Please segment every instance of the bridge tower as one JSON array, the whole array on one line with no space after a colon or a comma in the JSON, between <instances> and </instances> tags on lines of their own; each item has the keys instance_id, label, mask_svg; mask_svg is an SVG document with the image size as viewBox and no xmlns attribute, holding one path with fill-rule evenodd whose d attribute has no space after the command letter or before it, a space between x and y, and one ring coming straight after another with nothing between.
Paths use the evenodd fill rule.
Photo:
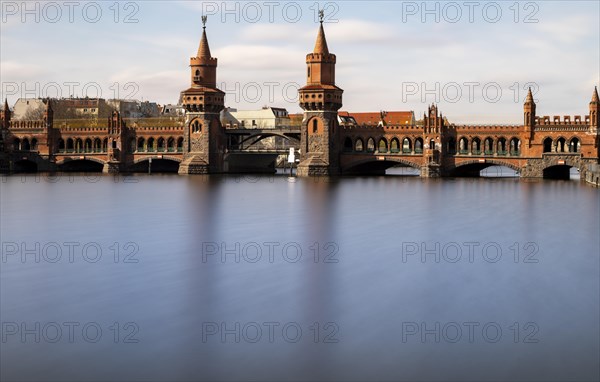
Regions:
<instances>
[{"instance_id":1,"label":"bridge tower","mask_svg":"<svg viewBox=\"0 0 600 382\"><path fill-rule=\"evenodd\" d=\"M220 113L224 106L224 92L218 89L216 85L217 58L212 58L206 33L206 16L202 16L203 31L196 57L190 58L191 78L191 87L181 93L180 101L186 111L184 135L183 160L179 169L179 174L201 174L222 172L222 167L226 141L225 136L220 120Z\"/></svg>"},{"instance_id":2,"label":"bridge tower","mask_svg":"<svg viewBox=\"0 0 600 382\"><path fill-rule=\"evenodd\" d=\"M531 88L529 88L523 108L524 112L524 120L523 120L525 132L526 141L522 143L522 148L525 153L529 152L529 149L531 149L534 138L534 132L536 121L536 104L533 97L532 93Z\"/></svg>"},{"instance_id":3,"label":"bridge tower","mask_svg":"<svg viewBox=\"0 0 600 382\"><path fill-rule=\"evenodd\" d=\"M428 109L428 113L424 115L424 120L423 134L422 138L424 143L424 148L423 152L424 160L420 172L422 177L437 177L441 176L440 162L443 148L442 139L444 125L443 120L443 115L438 112L438 107L433 103Z\"/></svg>"},{"instance_id":4,"label":"bridge tower","mask_svg":"<svg viewBox=\"0 0 600 382\"><path fill-rule=\"evenodd\" d=\"M119 112L115 110L108 119L108 125L107 130L108 142L106 163L103 169L103 173L115 173L119 172L123 161L123 156L125 144L124 135L124 130L125 126Z\"/></svg>"},{"instance_id":5,"label":"bridge tower","mask_svg":"<svg viewBox=\"0 0 600 382\"><path fill-rule=\"evenodd\" d=\"M298 176L336 175L340 173L339 156L340 141L339 143L338 112L342 105L342 96L343 90L335 85L335 74L336 56L329 52L323 26L324 13L320 10L320 25L314 51L306 56L307 70L306 74L307 84L299 90L300 106L304 111L304 115L301 130L301 161L298 167Z\"/></svg>"},{"instance_id":6,"label":"bridge tower","mask_svg":"<svg viewBox=\"0 0 600 382\"><path fill-rule=\"evenodd\" d=\"M599 117L600 101L598 93L597 87L595 87L589 107L590 116L589 117L589 132L593 135L595 135L595 146L597 151L596 154L600 159L600 131L598 127L599 123Z\"/></svg>"}]
</instances>

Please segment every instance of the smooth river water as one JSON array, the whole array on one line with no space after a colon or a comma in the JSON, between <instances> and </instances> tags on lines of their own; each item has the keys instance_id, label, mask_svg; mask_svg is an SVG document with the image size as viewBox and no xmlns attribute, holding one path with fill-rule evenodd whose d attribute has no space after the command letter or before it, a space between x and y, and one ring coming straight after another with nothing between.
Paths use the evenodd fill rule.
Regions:
<instances>
[{"instance_id":1,"label":"smooth river water","mask_svg":"<svg viewBox=\"0 0 600 382\"><path fill-rule=\"evenodd\" d=\"M0 264L1 380L46 381L117 380L121 381L254 380L469 380L574 381L599 379L600 339L600 243L600 191L575 181L529 181L514 179L423 180L415 177L353 177L331 180L276 177L141 175L127 178L63 176L13 176L0 178L2 260Z\"/></svg>"}]
</instances>

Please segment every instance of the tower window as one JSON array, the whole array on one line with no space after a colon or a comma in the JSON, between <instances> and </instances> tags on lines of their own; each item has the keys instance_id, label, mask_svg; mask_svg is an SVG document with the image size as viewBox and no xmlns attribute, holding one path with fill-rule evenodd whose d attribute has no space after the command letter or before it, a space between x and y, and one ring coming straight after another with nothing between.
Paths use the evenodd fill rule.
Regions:
<instances>
[{"instance_id":1,"label":"tower window","mask_svg":"<svg viewBox=\"0 0 600 382\"><path fill-rule=\"evenodd\" d=\"M201 132L201 128L202 126L198 121L194 121L193 125L193 132L196 133Z\"/></svg>"},{"instance_id":2,"label":"tower window","mask_svg":"<svg viewBox=\"0 0 600 382\"><path fill-rule=\"evenodd\" d=\"M310 77L310 67L308 67L307 70L307 77Z\"/></svg>"},{"instance_id":3,"label":"tower window","mask_svg":"<svg viewBox=\"0 0 600 382\"><path fill-rule=\"evenodd\" d=\"M318 123L316 119L314 119L312 125L313 123L313 133L317 133L318 127Z\"/></svg>"}]
</instances>

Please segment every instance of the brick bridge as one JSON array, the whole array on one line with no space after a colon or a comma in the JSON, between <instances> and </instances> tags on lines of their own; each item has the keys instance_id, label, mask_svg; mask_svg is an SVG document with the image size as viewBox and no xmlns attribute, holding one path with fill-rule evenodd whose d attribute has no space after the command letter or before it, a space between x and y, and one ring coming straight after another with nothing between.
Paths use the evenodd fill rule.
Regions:
<instances>
[{"instance_id":1,"label":"brick bridge","mask_svg":"<svg viewBox=\"0 0 600 382\"><path fill-rule=\"evenodd\" d=\"M451 123L439 113L437 106L431 104L420 123L388 123L383 112L377 125L349 123L338 119L338 111L341 107L343 90L335 84L336 56L329 51L321 23L313 52L306 56L307 84L299 90L300 106L305 110L301 127L285 127L277 129L227 129L220 123L220 113L224 106L224 93L216 87L217 59L211 56L205 29L196 56L190 59L190 88L181 92L180 100L186 111L185 116L138 119L123 119L117 111L104 120L68 120L54 119L52 100L47 100L44 116L39 120L12 120L6 100L0 116L0 172L66 171L145 172L150 165L153 171L170 171L182 174L273 171L275 158L293 147L298 148L301 159L297 173L302 176L352 174L381 174L394 165L414 168L423 177L454 176L478 176L482 169L492 166L505 166L518 172L521 177L568 178L570 168L577 168L584 178L589 165L598 164L600 155L598 120L599 102L597 88L593 92L588 114L583 117L537 116L533 97L530 90L523 106L523 123L516 125L459 125ZM286 146L258 150L256 143L273 136L285 138Z\"/></svg>"}]
</instances>

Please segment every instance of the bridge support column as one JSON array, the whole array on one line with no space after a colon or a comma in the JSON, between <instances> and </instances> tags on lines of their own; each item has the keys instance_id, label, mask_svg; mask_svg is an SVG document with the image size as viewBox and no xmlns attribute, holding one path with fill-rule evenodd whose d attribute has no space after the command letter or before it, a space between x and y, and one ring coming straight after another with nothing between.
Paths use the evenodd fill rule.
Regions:
<instances>
[{"instance_id":1,"label":"bridge support column","mask_svg":"<svg viewBox=\"0 0 600 382\"><path fill-rule=\"evenodd\" d=\"M120 171L121 166L120 162L108 162L104 164L102 172L106 174L110 174L119 173Z\"/></svg>"},{"instance_id":2,"label":"bridge support column","mask_svg":"<svg viewBox=\"0 0 600 382\"><path fill-rule=\"evenodd\" d=\"M429 165L422 166L420 170L420 177L425 178L436 178L441 177L441 169L439 165L435 164L427 164Z\"/></svg>"},{"instance_id":3,"label":"bridge support column","mask_svg":"<svg viewBox=\"0 0 600 382\"><path fill-rule=\"evenodd\" d=\"M201 174L208 174L212 171L210 171L209 163L203 158L205 156L195 155L188 158L182 162L179 167L178 174L182 175Z\"/></svg>"}]
</instances>

